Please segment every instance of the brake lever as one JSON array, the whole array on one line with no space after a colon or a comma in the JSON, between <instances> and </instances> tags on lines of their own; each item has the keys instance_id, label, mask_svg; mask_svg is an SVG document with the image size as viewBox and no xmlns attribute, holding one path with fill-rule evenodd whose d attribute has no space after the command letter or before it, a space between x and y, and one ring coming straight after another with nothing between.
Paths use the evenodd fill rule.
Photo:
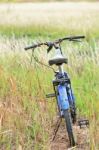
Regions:
<instances>
[{"instance_id":1,"label":"brake lever","mask_svg":"<svg viewBox=\"0 0 99 150\"><path fill-rule=\"evenodd\" d=\"M46 44L48 47L47 52L48 54L53 47L53 43L51 42L47 42Z\"/></svg>"},{"instance_id":2,"label":"brake lever","mask_svg":"<svg viewBox=\"0 0 99 150\"><path fill-rule=\"evenodd\" d=\"M51 46L49 46L48 50L47 48L47 53L51 52L49 51L53 48L52 44Z\"/></svg>"}]
</instances>

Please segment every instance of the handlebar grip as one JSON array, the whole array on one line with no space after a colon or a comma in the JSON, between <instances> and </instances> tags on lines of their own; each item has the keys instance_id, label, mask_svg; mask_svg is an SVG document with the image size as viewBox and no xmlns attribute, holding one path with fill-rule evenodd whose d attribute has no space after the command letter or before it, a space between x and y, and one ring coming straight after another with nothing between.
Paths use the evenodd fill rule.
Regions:
<instances>
[{"instance_id":1,"label":"handlebar grip","mask_svg":"<svg viewBox=\"0 0 99 150\"><path fill-rule=\"evenodd\" d=\"M56 43L59 43L59 40L61 42L65 40L67 40L71 41L83 38L85 38L85 36L69 36L71 37L67 37L57 40Z\"/></svg>"},{"instance_id":2,"label":"handlebar grip","mask_svg":"<svg viewBox=\"0 0 99 150\"><path fill-rule=\"evenodd\" d=\"M85 36L75 36L72 38L76 39L85 38Z\"/></svg>"},{"instance_id":3,"label":"handlebar grip","mask_svg":"<svg viewBox=\"0 0 99 150\"><path fill-rule=\"evenodd\" d=\"M39 45L36 44L34 45L23 48L26 50L32 49L33 47L33 49L37 47Z\"/></svg>"},{"instance_id":4,"label":"handlebar grip","mask_svg":"<svg viewBox=\"0 0 99 150\"><path fill-rule=\"evenodd\" d=\"M85 38L85 36L73 36L69 37L63 39L65 40L70 40L70 41L78 39Z\"/></svg>"}]
</instances>

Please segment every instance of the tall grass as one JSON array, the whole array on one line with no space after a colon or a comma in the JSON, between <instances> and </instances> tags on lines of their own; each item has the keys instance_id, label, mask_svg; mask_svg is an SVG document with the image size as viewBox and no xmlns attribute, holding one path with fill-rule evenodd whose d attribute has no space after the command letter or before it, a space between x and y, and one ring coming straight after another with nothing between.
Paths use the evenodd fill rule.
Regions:
<instances>
[{"instance_id":1,"label":"tall grass","mask_svg":"<svg viewBox=\"0 0 99 150\"><path fill-rule=\"evenodd\" d=\"M70 43L68 42L63 44L64 54L68 59L68 65L65 66L65 68L70 75L72 80L72 84L74 91L76 99L78 116L87 117L90 121L90 140L90 149L99 149L99 131L98 127L99 123L99 108L99 85L98 81L99 75L99 52L98 54L99 44L98 38L99 36L99 30L98 32L99 25L98 21L99 16L99 12L98 3L61 3L53 3L49 4L46 3L42 4L10 4L6 5L4 4L0 5L0 74L0 149L8 150L12 149L39 150L46 150L50 149L50 132L53 124L54 116L56 116L56 104L55 99L47 101L45 97L46 93L53 92L53 88L51 82L53 78L53 72L45 67L35 63L34 59L30 65L31 56L31 52L25 52L23 48L27 45L40 41L49 41L65 35L80 34L82 33L87 36L85 41L81 43ZM47 63L48 59L53 56L53 52L47 55L45 47L38 49L35 53L39 59L45 63Z\"/></svg>"},{"instance_id":2,"label":"tall grass","mask_svg":"<svg viewBox=\"0 0 99 150\"><path fill-rule=\"evenodd\" d=\"M53 77L53 72L46 68L37 64L33 61L30 65L30 57L31 52L24 52L22 47L20 48L20 44L23 48L30 40L25 38L18 41L15 38L8 42L7 49L9 46L9 53L3 53L0 57L0 148L11 150L9 149L32 149L36 150L41 149L50 149L50 135L51 127L53 123L53 120L56 114L56 108L55 99L47 101L45 97L46 93L53 92L51 81ZM90 44L86 42L75 44L63 44L64 51L64 55L67 55L69 62L65 68L69 73L71 77L74 91L76 98L78 115L86 117L90 120L90 149L99 149L99 143L98 139L99 135L98 129L99 119L98 120L99 111L98 106L99 108L99 85L98 81L99 73L99 65L98 60L99 56L98 51L98 43L94 41ZM47 63L47 59L53 55L52 52L47 58L47 54L43 55L45 53L46 53L45 49L42 49L38 52L40 53L36 52L40 60L42 61L42 57L45 63ZM12 43L15 43L15 47L12 47ZM20 52L17 51L17 49L20 49Z\"/></svg>"},{"instance_id":3,"label":"tall grass","mask_svg":"<svg viewBox=\"0 0 99 150\"><path fill-rule=\"evenodd\" d=\"M0 94L1 92L0 101L0 108L1 106L0 112L1 116L0 133L0 147L6 149L14 149L14 146L16 149L20 146L25 149L45 149L47 140L48 138L48 129L50 120L50 116L48 116L48 107L45 100L44 95L42 95L44 91L43 90L45 89L40 89L41 83L36 79L37 77L37 73L34 68L28 66L24 63L24 59L21 59L19 55L15 55L11 56L7 56L0 61L1 71L0 77L1 85ZM47 85L47 79L43 78L43 74L40 73L41 77L40 81L41 80L45 80L46 81L42 84L46 83ZM48 87L48 85L45 86Z\"/></svg>"}]
</instances>

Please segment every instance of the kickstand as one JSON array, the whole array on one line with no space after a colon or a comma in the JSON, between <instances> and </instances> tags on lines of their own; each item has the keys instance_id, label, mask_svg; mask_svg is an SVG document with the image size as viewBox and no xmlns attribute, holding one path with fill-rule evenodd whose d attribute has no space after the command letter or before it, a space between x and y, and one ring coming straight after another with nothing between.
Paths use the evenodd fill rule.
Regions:
<instances>
[{"instance_id":1,"label":"kickstand","mask_svg":"<svg viewBox=\"0 0 99 150\"><path fill-rule=\"evenodd\" d=\"M61 123L62 119L60 116L57 120L56 125L54 130L54 134L52 139L52 143L54 141L59 128Z\"/></svg>"}]
</instances>

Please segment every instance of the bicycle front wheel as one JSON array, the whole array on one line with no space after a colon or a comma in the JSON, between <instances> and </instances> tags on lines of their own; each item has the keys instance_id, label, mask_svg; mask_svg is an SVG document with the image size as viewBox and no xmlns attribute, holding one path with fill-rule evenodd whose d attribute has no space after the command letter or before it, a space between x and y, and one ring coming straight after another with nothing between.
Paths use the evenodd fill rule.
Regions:
<instances>
[{"instance_id":1,"label":"bicycle front wheel","mask_svg":"<svg viewBox=\"0 0 99 150\"><path fill-rule=\"evenodd\" d=\"M68 109L63 111L64 113L64 120L65 118L66 127L69 139L70 143L70 146L75 146L76 145L75 142L73 132L72 125L71 116L69 110Z\"/></svg>"}]
</instances>

